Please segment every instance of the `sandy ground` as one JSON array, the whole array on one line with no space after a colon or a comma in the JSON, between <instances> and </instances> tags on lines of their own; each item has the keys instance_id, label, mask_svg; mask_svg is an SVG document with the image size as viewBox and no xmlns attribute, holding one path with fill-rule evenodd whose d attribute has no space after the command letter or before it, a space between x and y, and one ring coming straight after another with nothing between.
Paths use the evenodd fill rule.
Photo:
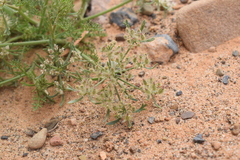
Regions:
<instances>
[{"instance_id":1,"label":"sandy ground","mask_svg":"<svg viewBox=\"0 0 240 160\"><path fill-rule=\"evenodd\" d=\"M153 107L149 101L147 110L134 115L134 124L132 129L128 129L126 123L121 123L111 126L105 125L103 121L105 114L105 109L100 106L96 106L86 101L76 103L59 107L59 104L50 105L46 104L41 108L36 111L32 110L33 97L32 88L20 85L17 87L4 87L0 88L0 136L9 136L8 140L0 140L0 160L31 159L45 159L49 160L58 159L72 159L76 160L93 159L100 159L100 153L106 154L107 159L149 160L170 159L225 159L240 160L240 133L234 136L231 131L234 124L240 123L239 113L240 114L239 104L240 100L240 57L235 57L231 55L234 50L240 50L239 46L240 38L236 38L221 45L216 48L216 52L210 52L206 51L199 53L191 53L185 49L181 42L177 42L180 48L179 52L168 64L160 65L152 70L143 70L147 73L143 78L154 77L156 81L160 83L164 86L165 90L163 94L157 96L156 98L162 109ZM56 130L50 134L42 148L34 151L28 150L27 145L30 137L25 134L26 128L31 128L37 130L47 121L53 117L59 116L64 116ZM140 16L149 22L151 28L165 26L160 29L150 31L149 36L158 33L166 33L170 35L174 34L174 21L172 24L172 19L175 15L168 15L167 19L162 19L162 15L157 15L156 21L160 20L154 26L150 17ZM124 32L114 25L104 24L108 37L101 40L97 41L97 49L101 46L109 39L114 39L115 35ZM49 143L49 139L54 135L59 135L64 142L63 146L52 147ZM217 69L222 69L226 75L230 76L229 84L225 85L218 80L222 78L215 74ZM181 114L187 111L195 112L195 116L190 119L184 120L181 118ZM193 138L198 134L202 134L205 141L203 144L194 143ZM102 131L105 134L96 140L91 140L90 135L98 131ZM138 73L142 70L134 70L134 83L142 82L142 78L138 77ZM76 93L68 93L66 96L66 102L77 98ZM73 126L69 124L69 120L76 117L77 125ZM152 124L148 123L148 117L154 117L158 121ZM212 146L213 142L217 143L221 147L217 150ZM183 91L182 96L176 96L177 91ZM137 48L135 52L139 53L145 52ZM144 98L136 91L137 98ZM28 153L27 157L23 157L24 153ZM41 48L36 51L41 52Z\"/></svg>"}]
</instances>

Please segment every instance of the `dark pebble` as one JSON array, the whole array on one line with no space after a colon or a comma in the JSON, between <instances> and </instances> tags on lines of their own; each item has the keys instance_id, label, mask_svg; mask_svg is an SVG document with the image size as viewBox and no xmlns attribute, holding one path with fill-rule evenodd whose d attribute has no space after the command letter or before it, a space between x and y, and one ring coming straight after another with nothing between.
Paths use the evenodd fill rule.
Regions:
<instances>
[{"instance_id":1,"label":"dark pebble","mask_svg":"<svg viewBox=\"0 0 240 160\"><path fill-rule=\"evenodd\" d=\"M8 136L1 136L1 139L4 140L8 140Z\"/></svg>"},{"instance_id":2,"label":"dark pebble","mask_svg":"<svg viewBox=\"0 0 240 160\"><path fill-rule=\"evenodd\" d=\"M227 75L225 75L222 79L223 84L227 85L228 83L228 81L230 77Z\"/></svg>"},{"instance_id":3,"label":"dark pebble","mask_svg":"<svg viewBox=\"0 0 240 160\"><path fill-rule=\"evenodd\" d=\"M116 23L119 27L124 28L126 28L125 21L126 20L128 20L128 24L131 26L135 24L138 20L137 16L133 11L132 9L123 7L124 8L122 8L116 12L112 12L109 17L110 23Z\"/></svg>"},{"instance_id":4,"label":"dark pebble","mask_svg":"<svg viewBox=\"0 0 240 160\"><path fill-rule=\"evenodd\" d=\"M125 33L121 33L117 35L116 34L115 40L118 41L125 41L124 34Z\"/></svg>"},{"instance_id":5,"label":"dark pebble","mask_svg":"<svg viewBox=\"0 0 240 160\"><path fill-rule=\"evenodd\" d=\"M149 117L148 120L149 123L152 124L154 123L155 119L154 117Z\"/></svg>"},{"instance_id":6,"label":"dark pebble","mask_svg":"<svg viewBox=\"0 0 240 160\"><path fill-rule=\"evenodd\" d=\"M198 143L201 144L205 141L202 137L202 134L198 134L195 138L194 136L193 142L194 140L194 143Z\"/></svg>"},{"instance_id":7,"label":"dark pebble","mask_svg":"<svg viewBox=\"0 0 240 160\"><path fill-rule=\"evenodd\" d=\"M239 56L239 52L236 50L232 52L232 55L235 57Z\"/></svg>"},{"instance_id":8,"label":"dark pebble","mask_svg":"<svg viewBox=\"0 0 240 160\"><path fill-rule=\"evenodd\" d=\"M144 73L146 72L143 71L139 72L138 76L141 77L142 77L146 74Z\"/></svg>"},{"instance_id":9,"label":"dark pebble","mask_svg":"<svg viewBox=\"0 0 240 160\"><path fill-rule=\"evenodd\" d=\"M180 123L180 119L178 118L176 118L175 122L176 120L176 124L179 124Z\"/></svg>"},{"instance_id":10,"label":"dark pebble","mask_svg":"<svg viewBox=\"0 0 240 160\"><path fill-rule=\"evenodd\" d=\"M168 41L168 42L166 46L172 50L174 54L177 54L179 50L178 46L177 45L169 35L163 34L158 34L153 37L162 37Z\"/></svg>"},{"instance_id":11,"label":"dark pebble","mask_svg":"<svg viewBox=\"0 0 240 160\"><path fill-rule=\"evenodd\" d=\"M177 93L176 91L176 96L179 96L183 94L183 92L182 91L178 91Z\"/></svg>"},{"instance_id":12,"label":"dark pebble","mask_svg":"<svg viewBox=\"0 0 240 160\"><path fill-rule=\"evenodd\" d=\"M189 0L180 0L182 4L186 4L188 1Z\"/></svg>"},{"instance_id":13,"label":"dark pebble","mask_svg":"<svg viewBox=\"0 0 240 160\"><path fill-rule=\"evenodd\" d=\"M163 142L161 140L157 140L158 145L159 144Z\"/></svg>"},{"instance_id":14,"label":"dark pebble","mask_svg":"<svg viewBox=\"0 0 240 160\"><path fill-rule=\"evenodd\" d=\"M22 157L24 157L28 156L28 153L23 153Z\"/></svg>"},{"instance_id":15,"label":"dark pebble","mask_svg":"<svg viewBox=\"0 0 240 160\"><path fill-rule=\"evenodd\" d=\"M103 135L103 132L99 131L98 132L91 134L90 137L95 140L99 137Z\"/></svg>"}]
</instances>

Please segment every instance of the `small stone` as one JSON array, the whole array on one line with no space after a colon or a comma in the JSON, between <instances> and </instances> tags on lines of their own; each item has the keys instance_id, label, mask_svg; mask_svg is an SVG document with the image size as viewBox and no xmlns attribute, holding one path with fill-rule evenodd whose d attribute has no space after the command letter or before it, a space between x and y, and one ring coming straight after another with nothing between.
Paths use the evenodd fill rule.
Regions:
<instances>
[{"instance_id":1,"label":"small stone","mask_svg":"<svg viewBox=\"0 0 240 160\"><path fill-rule=\"evenodd\" d=\"M164 117L157 117L155 120L156 123L163 122L164 122Z\"/></svg>"},{"instance_id":2,"label":"small stone","mask_svg":"<svg viewBox=\"0 0 240 160\"><path fill-rule=\"evenodd\" d=\"M143 77L145 75L145 71L140 71L138 75L139 77Z\"/></svg>"},{"instance_id":3,"label":"small stone","mask_svg":"<svg viewBox=\"0 0 240 160\"><path fill-rule=\"evenodd\" d=\"M23 153L22 157L24 157L28 156L28 153Z\"/></svg>"},{"instance_id":4,"label":"small stone","mask_svg":"<svg viewBox=\"0 0 240 160\"><path fill-rule=\"evenodd\" d=\"M164 120L166 121L170 121L171 119L171 117L165 117Z\"/></svg>"},{"instance_id":5,"label":"small stone","mask_svg":"<svg viewBox=\"0 0 240 160\"><path fill-rule=\"evenodd\" d=\"M240 124L236 124L233 126L232 133L234 135L238 135L240 132Z\"/></svg>"},{"instance_id":6,"label":"small stone","mask_svg":"<svg viewBox=\"0 0 240 160\"><path fill-rule=\"evenodd\" d=\"M211 147L212 146L215 151L216 149L216 151L220 149L221 145L221 143L216 141L215 141L211 143Z\"/></svg>"},{"instance_id":7,"label":"small stone","mask_svg":"<svg viewBox=\"0 0 240 160\"><path fill-rule=\"evenodd\" d=\"M31 149L37 149L41 148L44 144L47 136L47 128L44 128L36 134L29 140L28 147Z\"/></svg>"},{"instance_id":8,"label":"small stone","mask_svg":"<svg viewBox=\"0 0 240 160\"><path fill-rule=\"evenodd\" d=\"M167 79L168 77L167 76L163 76L162 79Z\"/></svg>"},{"instance_id":9,"label":"small stone","mask_svg":"<svg viewBox=\"0 0 240 160\"><path fill-rule=\"evenodd\" d=\"M172 39L169 35L163 34L162 35L158 34L153 37L154 39L153 41L149 42L143 43L143 45L141 45L142 49L144 49L148 50L148 55L152 63L157 63L161 64L168 63L172 56L178 53L179 49L175 42Z\"/></svg>"},{"instance_id":10,"label":"small stone","mask_svg":"<svg viewBox=\"0 0 240 160\"><path fill-rule=\"evenodd\" d=\"M179 4L181 5L176 5L172 7L172 9L177 10L181 9L181 8L185 6L183 5Z\"/></svg>"},{"instance_id":11,"label":"small stone","mask_svg":"<svg viewBox=\"0 0 240 160\"><path fill-rule=\"evenodd\" d=\"M176 66L177 69L181 69L181 66L179 65Z\"/></svg>"},{"instance_id":12,"label":"small stone","mask_svg":"<svg viewBox=\"0 0 240 160\"><path fill-rule=\"evenodd\" d=\"M87 160L87 157L84 155L82 155L78 158L81 160Z\"/></svg>"},{"instance_id":13,"label":"small stone","mask_svg":"<svg viewBox=\"0 0 240 160\"><path fill-rule=\"evenodd\" d=\"M103 132L99 131L98 132L91 134L90 137L95 140L99 137L103 135Z\"/></svg>"},{"instance_id":14,"label":"small stone","mask_svg":"<svg viewBox=\"0 0 240 160\"><path fill-rule=\"evenodd\" d=\"M194 143L198 143L201 144L205 141L202 137L202 134L198 134L195 138L194 136L193 142L194 140Z\"/></svg>"},{"instance_id":15,"label":"small stone","mask_svg":"<svg viewBox=\"0 0 240 160\"><path fill-rule=\"evenodd\" d=\"M77 121L76 118L71 118L69 121L70 125L75 126L77 125Z\"/></svg>"},{"instance_id":16,"label":"small stone","mask_svg":"<svg viewBox=\"0 0 240 160\"><path fill-rule=\"evenodd\" d=\"M226 85L227 85L229 81L228 81L230 77L227 75L225 75L222 79L222 83Z\"/></svg>"},{"instance_id":17,"label":"small stone","mask_svg":"<svg viewBox=\"0 0 240 160\"><path fill-rule=\"evenodd\" d=\"M163 142L161 140L157 140L158 145L159 144Z\"/></svg>"},{"instance_id":18,"label":"small stone","mask_svg":"<svg viewBox=\"0 0 240 160\"><path fill-rule=\"evenodd\" d=\"M155 117L149 117L148 120L149 123L152 124L154 123L155 119Z\"/></svg>"},{"instance_id":19,"label":"small stone","mask_svg":"<svg viewBox=\"0 0 240 160\"><path fill-rule=\"evenodd\" d=\"M121 33L117 35L116 34L115 39L117 41L125 41L124 34L125 33Z\"/></svg>"},{"instance_id":20,"label":"small stone","mask_svg":"<svg viewBox=\"0 0 240 160\"><path fill-rule=\"evenodd\" d=\"M129 151L133 154L137 152L137 148L133 146L131 147L130 147Z\"/></svg>"},{"instance_id":21,"label":"small stone","mask_svg":"<svg viewBox=\"0 0 240 160\"><path fill-rule=\"evenodd\" d=\"M1 136L1 140L8 140L8 136Z\"/></svg>"},{"instance_id":22,"label":"small stone","mask_svg":"<svg viewBox=\"0 0 240 160\"><path fill-rule=\"evenodd\" d=\"M232 52L232 55L235 57L239 56L239 52L236 50Z\"/></svg>"},{"instance_id":23,"label":"small stone","mask_svg":"<svg viewBox=\"0 0 240 160\"><path fill-rule=\"evenodd\" d=\"M126 25L124 24L127 19L129 25L131 26L135 24L138 20L137 16L133 11L131 8L128 8L124 7L122 8L116 12L112 12L109 17L110 23L114 23L118 25L118 26L122 28L126 28Z\"/></svg>"},{"instance_id":24,"label":"small stone","mask_svg":"<svg viewBox=\"0 0 240 160\"><path fill-rule=\"evenodd\" d=\"M55 136L50 139L50 145L53 146L59 146L63 145L63 141L61 139L58 135Z\"/></svg>"},{"instance_id":25,"label":"small stone","mask_svg":"<svg viewBox=\"0 0 240 160\"><path fill-rule=\"evenodd\" d=\"M178 91L177 93L176 91L176 96L180 96L184 93L182 91Z\"/></svg>"},{"instance_id":26,"label":"small stone","mask_svg":"<svg viewBox=\"0 0 240 160\"><path fill-rule=\"evenodd\" d=\"M145 15L149 15L148 16L152 15L154 11L154 7L150 4L148 3L144 3L141 9L141 13Z\"/></svg>"},{"instance_id":27,"label":"small stone","mask_svg":"<svg viewBox=\"0 0 240 160\"><path fill-rule=\"evenodd\" d=\"M180 0L182 4L184 4L188 3L188 0Z\"/></svg>"},{"instance_id":28,"label":"small stone","mask_svg":"<svg viewBox=\"0 0 240 160\"><path fill-rule=\"evenodd\" d=\"M176 124L179 124L180 122L180 118L176 118L176 121L175 119Z\"/></svg>"},{"instance_id":29,"label":"small stone","mask_svg":"<svg viewBox=\"0 0 240 160\"><path fill-rule=\"evenodd\" d=\"M194 112L188 111L186 112L185 112L181 114L181 118L184 120L192 118L195 114Z\"/></svg>"},{"instance_id":30,"label":"small stone","mask_svg":"<svg viewBox=\"0 0 240 160\"><path fill-rule=\"evenodd\" d=\"M178 105L176 104L174 104L170 106L170 109L176 110L177 112L178 108Z\"/></svg>"},{"instance_id":31,"label":"small stone","mask_svg":"<svg viewBox=\"0 0 240 160\"><path fill-rule=\"evenodd\" d=\"M102 151L99 153L99 155L101 160L105 160L107 157L106 152Z\"/></svg>"},{"instance_id":32,"label":"small stone","mask_svg":"<svg viewBox=\"0 0 240 160\"><path fill-rule=\"evenodd\" d=\"M216 75L221 76L225 75L224 74L223 70L219 69L217 69L216 74Z\"/></svg>"},{"instance_id":33,"label":"small stone","mask_svg":"<svg viewBox=\"0 0 240 160\"><path fill-rule=\"evenodd\" d=\"M207 50L210 52L216 52L216 47L211 47Z\"/></svg>"}]
</instances>

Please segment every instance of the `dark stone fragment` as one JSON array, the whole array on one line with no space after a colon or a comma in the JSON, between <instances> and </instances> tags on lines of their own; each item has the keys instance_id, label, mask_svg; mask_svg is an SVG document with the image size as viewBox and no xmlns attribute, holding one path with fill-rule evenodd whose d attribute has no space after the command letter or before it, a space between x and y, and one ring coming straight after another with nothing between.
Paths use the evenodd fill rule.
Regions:
<instances>
[{"instance_id":1,"label":"dark stone fragment","mask_svg":"<svg viewBox=\"0 0 240 160\"><path fill-rule=\"evenodd\" d=\"M128 8L124 8L126 7L122 8L116 12L112 12L110 15L109 20L110 18L110 23L116 23L119 27L124 28L126 28L126 25L124 24L127 19L129 25L131 26L135 24L138 20L137 16L133 11L132 9Z\"/></svg>"},{"instance_id":2,"label":"dark stone fragment","mask_svg":"<svg viewBox=\"0 0 240 160\"><path fill-rule=\"evenodd\" d=\"M182 91L178 91L177 93L176 91L176 96L179 96L183 94L183 92Z\"/></svg>"},{"instance_id":3,"label":"dark stone fragment","mask_svg":"<svg viewBox=\"0 0 240 160\"><path fill-rule=\"evenodd\" d=\"M228 81L230 77L227 75L225 75L222 79L223 84L227 85L228 83Z\"/></svg>"},{"instance_id":4,"label":"dark stone fragment","mask_svg":"<svg viewBox=\"0 0 240 160\"><path fill-rule=\"evenodd\" d=\"M139 77L143 77L145 74L145 72L144 71L140 71L138 75Z\"/></svg>"},{"instance_id":5,"label":"dark stone fragment","mask_svg":"<svg viewBox=\"0 0 240 160\"><path fill-rule=\"evenodd\" d=\"M118 41L125 41L124 34L125 33L121 33L117 35L116 34L115 40Z\"/></svg>"},{"instance_id":6,"label":"dark stone fragment","mask_svg":"<svg viewBox=\"0 0 240 160\"><path fill-rule=\"evenodd\" d=\"M180 123L180 119L178 118L176 118L175 122L176 120L176 124L179 124Z\"/></svg>"},{"instance_id":7,"label":"dark stone fragment","mask_svg":"<svg viewBox=\"0 0 240 160\"><path fill-rule=\"evenodd\" d=\"M182 4L186 4L188 1L189 0L180 0Z\"/></svg>"},{"instance_id":8,"label":"dark stone fragment","mask_svg":"<svg viewBox=\"0 0 240 160\"><path fill-rule=\"evenodd\" d=\"M95 140L99 137L103 135L103 132L99 131L98 132L91 134L90 137Z\"/></svg>"},{"instance_id":9,"label":"dark stone fragment","mask_svg":"<svg viewBox=\"0 0 240 160\"><path fill-rule=\"evenodd\" d=\"M194 143L198 143L201 144L205 141L202 137L202 134L198 134L195 138L194 136L193 142L194 140Z\"/></svg>"},{"instance_id":10,"label":"dark stone fragment","mask_svg":"<svg viewBox=\"0 0 240 160\"><path fill-rule=\"evenodd\" d=\"M236 50L232 52L232 55L235 57L239 56L239 52Z\"/></svg>"},{"instance_id":11,"label":"dark stone fragment","mask_svg":"<svg viewBox=\"0 0 240 160\"><path fill-rule=\"evenodd\" d=\"M158 145L159 144L163 142L161 140L157 140Z\"/></svg>"},{"instance_id":12,"label":"dark stone fragment","mask_svg":"<svg viewBox=\"0 0 240 160\"><path fill-rule=\"evenodd\" d=\"M24 157L28 156L28 153L23 153L22 157Z\"/></svg>"},{"instance_id":13,"label":"dark stone fragment","mask_svg":"<svg viewBox=\"0 0 240 160\"><path fill-rule=\"evenodd\" d=\"M1 136L1 139L4 140L8 140L8 136Z\"/></svg>"},{"instance_id":14,"label":"dark stone fragment","mask_svg":"<svg viewBox=\"0 0 240 160\"><path fill-rule=\"evenodd\" d=\"M165 38L168 42L167 47L171 49L173 52L173 54L177 54L179 50L178 46L177 45L172 39L169 35L165 34L158 34L156 35L152 38L157 37L161 37Z\"/></svg>"}]
</instances>

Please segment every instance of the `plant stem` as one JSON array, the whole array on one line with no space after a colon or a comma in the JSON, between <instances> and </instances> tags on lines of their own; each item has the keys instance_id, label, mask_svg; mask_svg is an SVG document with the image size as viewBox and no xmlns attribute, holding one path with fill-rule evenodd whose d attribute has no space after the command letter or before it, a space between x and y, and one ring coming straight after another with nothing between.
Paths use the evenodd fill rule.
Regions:
<instances>
[{"instance_id":1,"label":"plant stem","mask_svg":"<svg viewBox=\"0 0 240 160\"><path fill-rule=\"evenodd\" d=\"M12 38L5 42L5 43L9 43L17 40L22 38L24 36L20 35L22 36L17 36Z\"/></svg>"},{"instance_id":2,"label":"plant stem","mask_svg":"<svg viewBox=\"0 0 240 160\"><path fill-rule=\"evenodd\" d=\"M39 26L38 30L39 28L38 33L41 33L42 29L43 21L46 19L42 17L45 17L47 5L48 4L48 0L45 0L44 5L45 5L42 12L41 17L40 23Z\"/></svg>"},{"instance_id":3,"label":"plant stem","mask_svg":"<svg viewBox=\"0 0 240 160\"><path fill-rule=\"evenodd\" d=\"M15 77L5 80L0 82L0 86L4 85L5 84L16 80L26 75L24 74L20 74L22 75L19 75Z\"/></svg>"},{"instance_id":4,"label":"plant stem","mask_svg":"<svg viewBox=\"0 0 240 160\"><path fill-rule=\"evenodd\" d=\"M49 40L40 40L36 41L31 41L23 42L9 43L4 43L0 44L0 47L11 46L17 46L32 45L38 45L48 43L51 41ZM67 43L67 41L62 39L56 39L56 43L59 44L63 44Z\"/></svg>"},{"instance_id":5,"label":"plant stem","mask_svg":"<svg viewBox=\"0 0 240 160\"><path fill-rule=\"evenodd\" d=\"M116 5L116 6L104 11L94 15L84 18L82 19L84 20L88 20L93 19L101 15L105 14L114 10L128 3L134 1L132 0L126 0L128 1L123 2L118 5Z\"/></svg>"}]
</instances>

